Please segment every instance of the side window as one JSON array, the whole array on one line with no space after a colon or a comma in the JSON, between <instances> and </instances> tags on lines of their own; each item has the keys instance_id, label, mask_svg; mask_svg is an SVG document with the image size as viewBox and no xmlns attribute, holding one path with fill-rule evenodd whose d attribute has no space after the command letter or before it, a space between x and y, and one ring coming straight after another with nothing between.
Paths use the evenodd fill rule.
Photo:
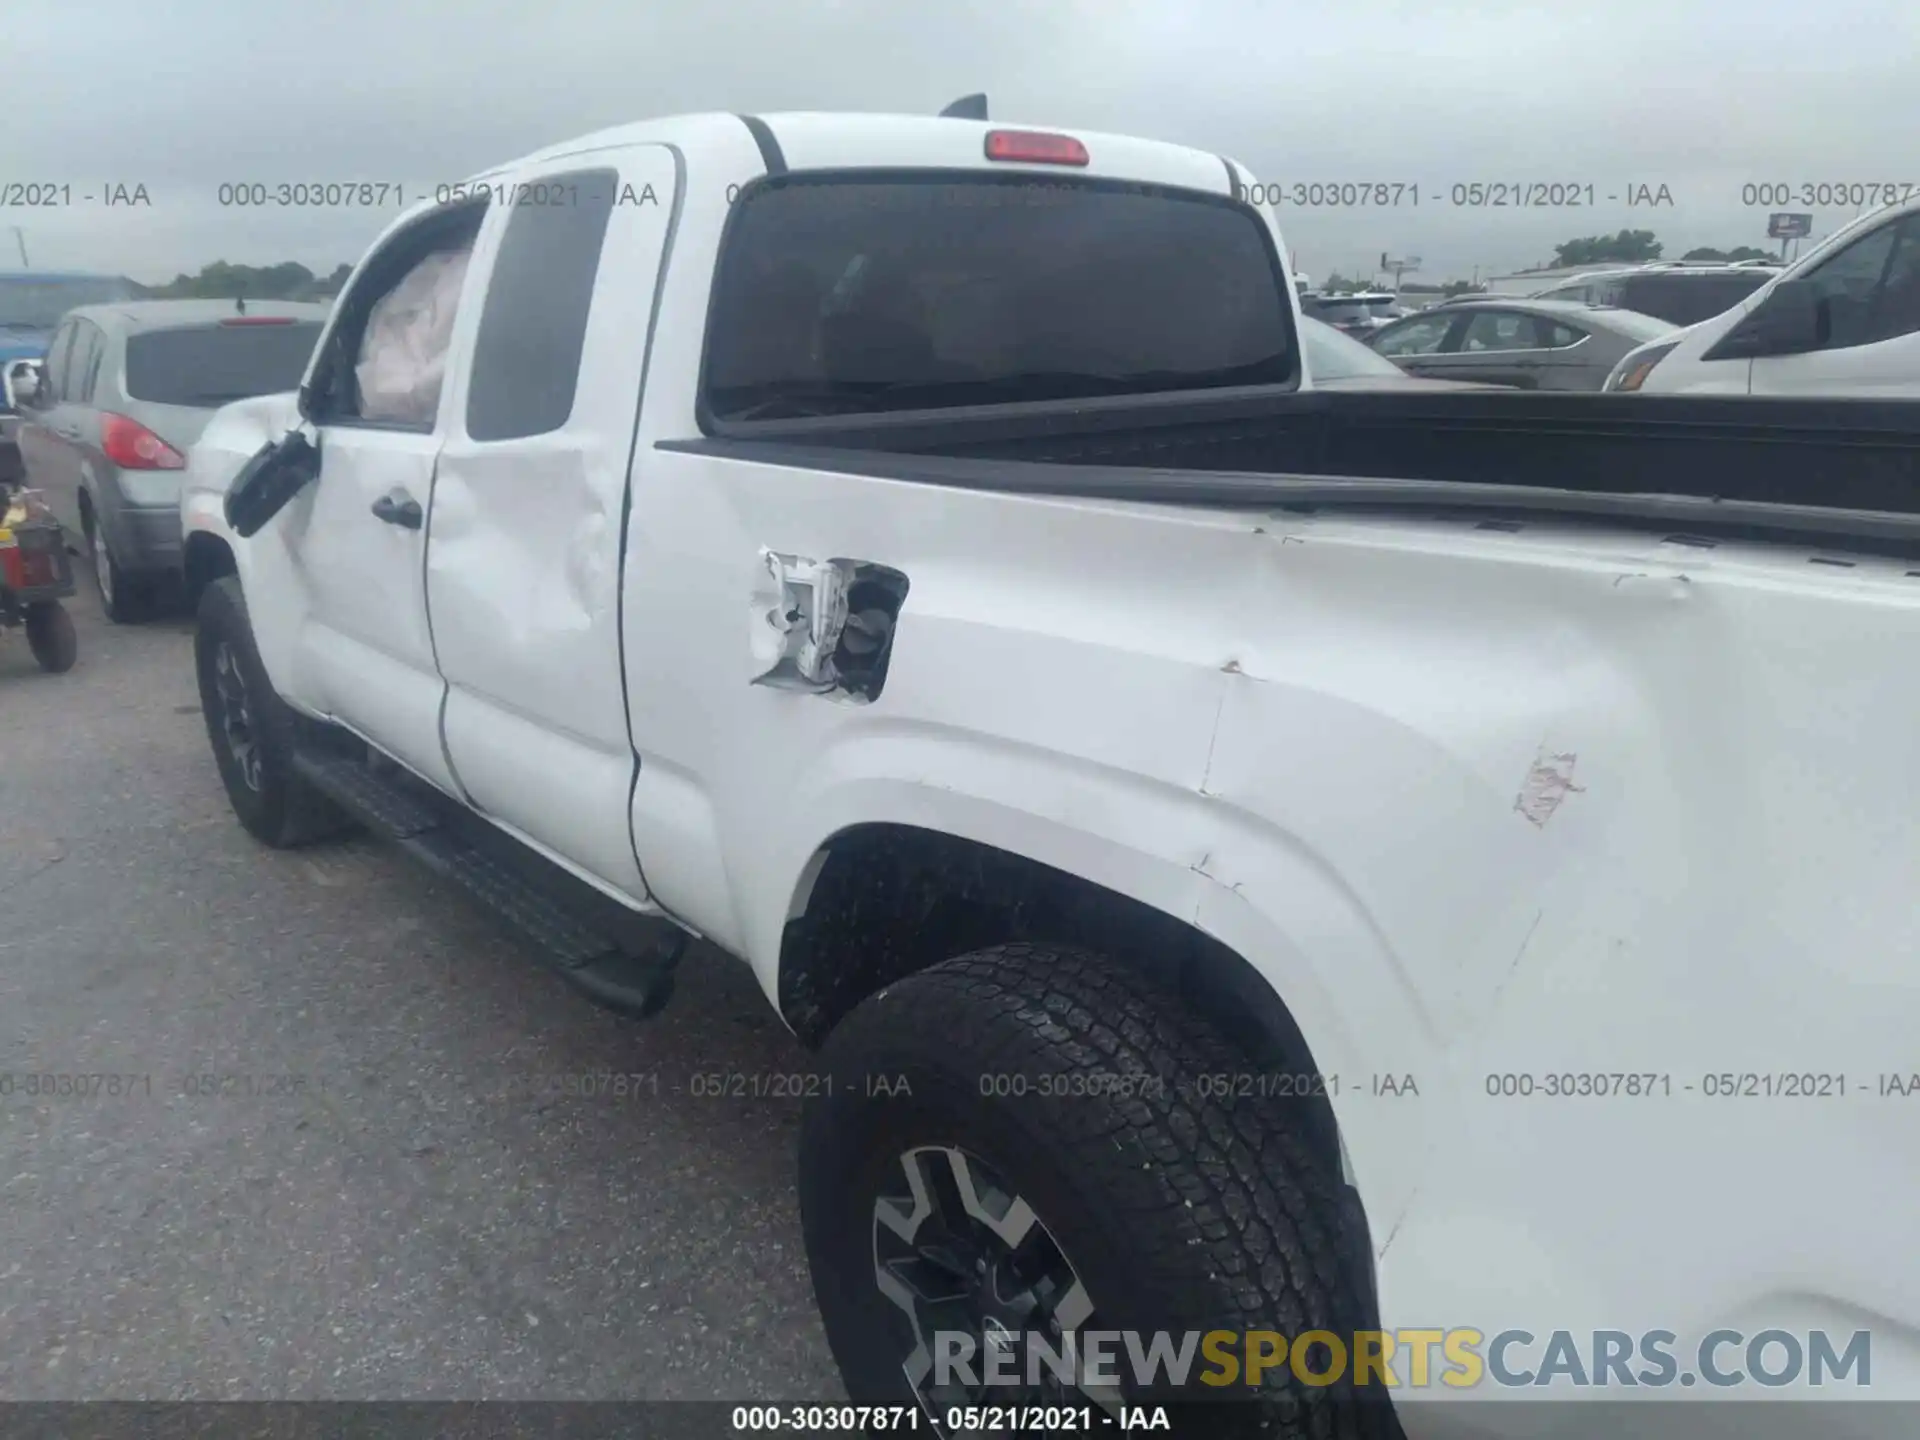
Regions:
<instances>
[{"instance_id":1,"label":"side window","mask_svg":"<svg viewBox=\"0 0 1920 1440\"><path fill-rule=\"evenodd\" d=\"M1464 353L1537 349L1540 345L1536 334L1534 317L1523 313L1488 310L1475 314L1467 327L1459 348Z\"/></svg>"},{"instance_id":2,"label":"side window","mask_svg":"<svg viewBox=\"0 0 1920 1440\"><path fill-rule=\"evenodd\" d=\"M1898 226L1898 235L1868 321L1868 343L1885 340L1920 331L1920 223L1910 216Z\"/></svg>"},{"instance_id":3,"label":"side window","mask_svg":"<svg viewBox=\"0 0 1920 1440\"><path fill-rule=\"evenodd\" d=\"M510 218L492 267L479 325L468 390L466 431L473 441L497 441L543 435L564 426L572 412L601 252L618 184L616 170L593 170L543 178L526 188L538 196L565 196L565 203L519 205Z\"/></svg>"},{"instance_id":4,"label":"side window","mask_svg":"<svg viewBox=\"0 0 1920 1440\"><path fill-rule=\"evenodd\" d=\"M82 321L77 324L74 344L69 365L68 399L75 403L88 403L91 398L105 343L105 336L99 328L89 322Z\"/></svg>"},{"instance_id":5,"label":"side window","mask_svg":"<svg viewBox=\"0 0 1920 1440\"><path fill-rule=\"evenodd\" d=\"M1420 317L1383 332L1376 337L1374 347L1378 353L1389 356L1411 356L1437 353L1457 315L1436 315L1431 317Z\"/></svg>"},{"instance_id":6,"label":"side window","mask_svg":"<svg viewBox=\"0 0 1920 1440\"><path fill-rule=\"evenodd\" d=\"M44 367L44 392L47 402L58 402L64 398L64 378L67 359L71 353L77 322L69 321L58 329L50 344Z\"/></svg>"},{"instance_id":7,"label":"side window","mask_svg":"<svg viewBox=\"0 0 1920 1440\"><path fill-rule=\"evenodd\" d=\"M1806 278L1812 282L1826 317L1826 338L1822 349L1845 348L1870 342L1875 337L1876 299L1888 274L1903 232L1910 227L1911 221L1885 224L1855 241L1811 272Z\"/></svg>"},{"instance_id":8,"label":"side window","mask_svg":"<svg viewBox=\"0 0 1920 1440\"><path fill-rule=\"evenodd\" d=\"M1569 347L1585 339L1587 333L1573 326L1561 322L1542 319L1539 323L1544 329L1544 347L1551 349L1560 349Z\"/></svg>"},{"instance_id":9,"label":"side window","mask_svg":"<svg viewBox=\"0 0 1920 1440\"><path fill-rule=\"evenodd\" d=\"M356 268L315 356L307 412L316 423L430 431L434 423L467 261L488 209L485 190L478 199L429 213L387 239Z\"/></svg>"}]
</instances>

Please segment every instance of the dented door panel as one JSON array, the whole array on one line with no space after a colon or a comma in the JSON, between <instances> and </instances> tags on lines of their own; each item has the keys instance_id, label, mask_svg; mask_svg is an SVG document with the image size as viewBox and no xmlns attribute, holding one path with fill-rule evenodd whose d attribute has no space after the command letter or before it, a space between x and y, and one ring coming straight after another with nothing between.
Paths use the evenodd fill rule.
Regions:
<instances>
[{"instance_id":1,"label":"dented door panel","mask_svg":"<svg viewBox=\"0 0 1920 1440\"><path fill-rule=\"evenodd\" d=\"M616 163L594 154L555 160L505 183L535 197L596 185L611 197L571 411L559 428L518 438L474 439L468 425L456 423L435 479L427 563L428 593L436 652L448 689L442 730L453 769L475 807L518 835L559 854L584 877L642 904L648 894L633 852L626 805L634 772L619 635L621 538L632 437L647 363L648 321L674 207L676 176L673 152L656 145L623 152ZM467 418L473 380L468 374L453 397L456 416ZM499 227L487 260L496 265L503 240Z\"/></svg>"}]
</instances>

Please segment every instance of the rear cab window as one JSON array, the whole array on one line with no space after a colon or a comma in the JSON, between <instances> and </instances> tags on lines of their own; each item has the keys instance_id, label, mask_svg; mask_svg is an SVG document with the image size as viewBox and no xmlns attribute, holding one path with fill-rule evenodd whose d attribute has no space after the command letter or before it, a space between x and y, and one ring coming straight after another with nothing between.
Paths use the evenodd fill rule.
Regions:
<instances>
[{"instance_id":1,"label":"rear cab window","mask_svg":"<svg viewBox=\"0 0 1920 1440\"><path fill-rule=\"evenodd\" d=\"M755 420L1297 384L1300 370L1288 286L1267 226L1254 210L1219 197L1141 184L943 171L786 177L760 182L742 193L729 220L715 279L702 381L702 427Z\"/></svg>"},{"instance_id":2,"label":"rear cab window","mask_svg":"<svg viewBox=\"0 0 1920 1440\"><path fill-rule=\"evenodd\" d=\"M321 320L285 322L223 323L135 332L126 339L124 388L130 399L144 402L210 409L236 400L297 389L322 330Z\"/></svg>"}]
</instances>

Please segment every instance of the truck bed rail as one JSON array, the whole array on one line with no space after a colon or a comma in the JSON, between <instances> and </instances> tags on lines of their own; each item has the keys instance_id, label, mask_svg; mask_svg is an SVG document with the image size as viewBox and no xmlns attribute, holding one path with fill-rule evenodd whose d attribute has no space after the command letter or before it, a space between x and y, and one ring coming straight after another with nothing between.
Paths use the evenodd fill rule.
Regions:
<instances>
[{"instance_id":1,"label":"truck bed rail","mask_svg":"<svg viewBox=\"0 0 1920 1440\"><path fill-rule=\"evenodd\" d=\"M1677 396L1360 392L1241 394L1199 401L1150 399L926 414L759 423L700 440L662 442L662 448L966 488L1194 505L1316 509L1334 507L1579 518L1699 534L1809 543L1920 557L1920 402Z\"/></svg>"}]
</instances>

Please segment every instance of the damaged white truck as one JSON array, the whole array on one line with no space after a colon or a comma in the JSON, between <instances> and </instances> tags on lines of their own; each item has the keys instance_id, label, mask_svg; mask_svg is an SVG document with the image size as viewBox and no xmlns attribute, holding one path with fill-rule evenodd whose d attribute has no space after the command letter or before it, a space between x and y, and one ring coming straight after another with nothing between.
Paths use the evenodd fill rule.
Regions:
<instances>
[{"instance_id":1,"label":"damaged white truck","mask_svg":"<svg viewBox=\"0 0 1920 1440\"><path fill-rule=\"evenodd\" d=\"M1920 1249L1900 1242L1920 1171L1920 1106L1888 1082L1920 1067L1920 437L1912 404L1313 391L1281 237L1236 164L1168 144L968 119L810 115L666 119L585 137L491 172L394 222L345 287L299 393L229 406L192 453L184 515L201 689L214 756L241 823L273 847L367 826L455 877L531 935L561 974L600 1000L643 1014L663 1004L687 934L743 959L819 1064L800 1153L804 1232L827 1334L852 1399L931 1435L993 1429L991 1407L1048 1403L1098 1429L1120 1404L1209 1404L1206 1435L1546 1434L1538 1408L1452 1401L1566 1394L1499 1379L1546 1369L1537 1347L1442 1384L1409 1337L1607 1335L1644 1336L1872 1331L1877 1390L1920 1367ZM994 1367L1023 1335L1055 1347L1094 1334L1195 1340L1269 1364L1143 1376L1122 1343L1100 1368ZM1385 1373L1335 1372L1384 1336Z\"/></svg>"}]
</instances>

